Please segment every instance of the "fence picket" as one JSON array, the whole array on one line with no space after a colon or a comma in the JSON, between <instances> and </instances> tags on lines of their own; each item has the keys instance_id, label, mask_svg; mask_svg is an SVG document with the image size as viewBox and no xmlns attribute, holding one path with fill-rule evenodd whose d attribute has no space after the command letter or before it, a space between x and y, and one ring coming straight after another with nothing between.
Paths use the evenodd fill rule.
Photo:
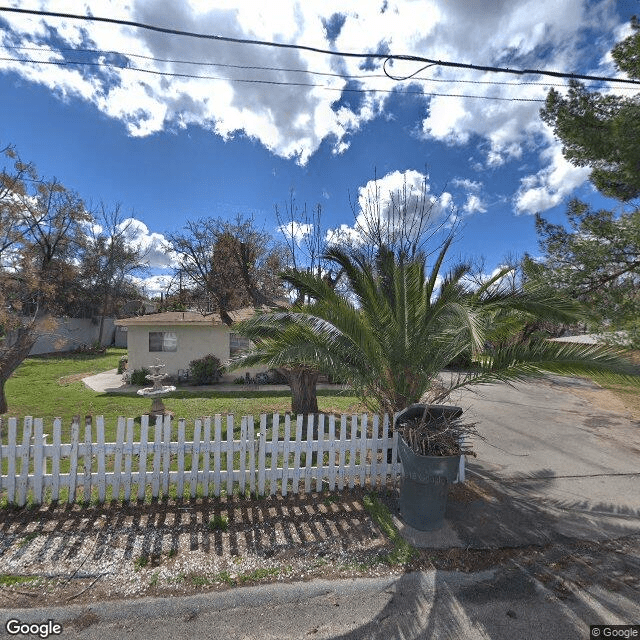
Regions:
<instances>
[{"instance_id":1,"label":"fence picket","mask_svg":"<svg viewBox=\"0 0 640 640\"><path fill-rule=\"evenodd\" d=\"M160 483L161 453L161 446L162 422L161 418L157 416L154 431L154 445L153 449L154 455L153 460L152 483L152 498L156 499L159 497Z\"/></svg>"},{"instance_id":2,"label":"fence picket","mask_svg":"<svg viewBox=\"0 0 640 640\"><path fill-rule=\"evenodd\" d=\"M372 489L377 486L378 474L378 452L379 444L378 440L379 434L379 417L376 413L373 417L371 447L370 457L371 455L370 477L370 485Z\"/></svg>"},{"instance_id":3,"label":"fence picket","mask_svg":"<svg viewBox=\"0 0 640 640\"><path fill-rule=\"evenodd\" d=\"M329 439L328 443L329 461L328 468L329 490L331 491L335 490L336 471L335 458L335 415L331 414L329 417Z\"/></svg>"},{"instance_id":4,"label":"fence picket","mask_svg":"<svg viewBox=\"0 0 640 640\"><path fill-rule=\"evenodd\" d=\"M286 496L288 491L289 475L290 440L291 434L290 414L288 412L285 416L285 426L283 448L283 460L282 473L281 490L282 496Z\"/></svg>"},{"instance_id":5,"label":"fence picket","mask_svg":"<svg viewBox=\"0 0 640 640\"><path fill-rule=\"evenodd\" d=\"M318 417L318 442L317 463L316 492L321 492L324 472L324 446L325 442L324 438L325 434L324 421L324 415L320 414Z\"/></svg>"},{"instance_id":6,"label":"fence picket","mask_svg":"<svg viewBox=\"0 0 640 640\"><path fill-rule=\"evenodd\" d=\"M7 492L8 503L13 504L16 500L16 451L17 429L17 419L14 417L10 417L8 424L8 434L7 455L8 459Z\"/></svg>"},{"instance_id":7,"label":"fence picket","mask_svg":"<svg viewBox=\"0 0 640 640\"><path fill-rule=\"evenodd\" d=\"M21 461L20 474L18 478L17 495L17 506L24 506L26 503L29 471L31 442L31 437L33 422L33 418L29 416L24 418L23 431L23 439L21 449Z\"/></svg>"},{"instance_id":8,"label":"fence picket","mask_svg":"<svg viewBox=\"0 0 640 640\"><path fill-rule=\"evenodd\" d=\"M239 464L239 491L242 496L245 492L246 474L246 465L247 425L247 419L245 415L241 418L240 441Z\"/></svg>"},{"instance_id":9,"label":"fence picket","mask_svg":"<svg viewBox=\"0 0 640 640\"><path fill-rule=\"evenodd\" d=\"M338 489L343 490L344 486L346 446L346 415L342 415L341 418L340 430L339 451L338 478Z\"/></svg>"},{"instance_id":10,"label":"fence picket","mask_svg":"<svg viewBox=\"0 0 640 640\"><path fill-rule=\"evenodd\" d=\"M263 413L260 418L259 442L258 445L258 495L263 496L265 492L265 483L266 451L266 444L267 416Z\"/></svg>"},{"instance_id":11,"label":"fence picket","mask_svg":"<svg viewBox=\"0 0 640 640\"><path fill-rule=\"evenodd\" d=\"M234 432L233 415L227 415L227 426L226 435L227 439L226 446L226 465L227 469L226 484L227 497L232 494L233 486L233 460L234 456L233 447L234 442L233 438Z\"/></svg>"},{"instance_id":12,"label":"fence picket","mask_svg":"<svg viewBox=\"0 0 640 640\"><path fill-rule=\"evenodd\" d=\"M138 468L138 489L137 496L138 500L144 500L146 492L147 476L148 435L149 431L149 416L145 414L141 418L140 442Z\"/></svg>"},{"instance_id":13,"label":"fence picket","mask_svg":"<svg viewBox=\"0 0 640 640\"><path fill-rule=\"evenodd\" d=\"M306 448L305 471L304 477L305 481L304 487L305 493L309 493L311 490L313 461L313 442L314 414L308 414L307 420L306 443Z\"/></svg>"},{"instance_id":14,"label":"fence picket","mask_svg":"<svg viewBox=\"0 0 640 640\"><path fill-rule=\"evenodd\" d=\"M47 470L43 468L46 463L44 456L44 451L45 437L43 431L43 418L36 418L34 422L34 454L33 458L34 462L33 489L33 495L34 503L41 504L42 500L44 476Z\"/></svg>"},{"instance_id":15,"label":"fence picket","mask_svg":"<svg viewBox=\"0 0 640 640\"><path fill-rule=\"evenodd\" d=\"M192 450L190 484L190 497L195 499L197 491L199 466L200 466L200 448L201 444L200 440L201 436L202 421L198 418L195 422Z\"/></svg>"},{"instance_id":16,"label":"fence picket","mask_svg":"<svg viewBox=\"0 0 640 640\"><path fill-rule=\"evenodd\" d=\"M221 415L218 413L215 417L215 429L214 452L214 496L220 497L221 479L220 473L221 459L221 446L222 442L221 429Z\"/></svg>"},{"instance_id":17,"label":"fence picket","mask_svg":"<svg viewBox=\"0 0 640 640\"><path fill-rule=\"evenodd\" d=\"M166 415L162 416L159 416L163 426L162 449L162 497L168 497L169 493L170 467L170 455L171 435L172 427L170 415Z\"/></svg>"},{"instance_id":18,"label":"fence picket","mask_svg":"<svg viewBox=\"0 0 640 640\"><path fill-rule=\"evenodd\" d=\"M388 464L388 460L389 438L388 440L389 424L388 416L386 413L383 417L382 448L381 473L381 483L384 488L389 474Z\"/></svg>"},{"instance_id":19,"label":"fence picket","mask_svg":"<svg viewBox=\"0 0 640 640\"><path fill-rule=\"evenodd\" d=\"M354 413L351 417L350 439L349 448L349 483L348 485L350 489L354 488L356 472L356 449L358 425L358 416Z\"/></svg>"},{"instance_id":20,"label":"fence picket","mask_svg":"<svg viewBox=\"0 0 640 640\"><path fill-rule=\"evenodd\" d=\"M211 418L206 416L204 423L204 427L203 446L202 450L203 454L203 496L207 498L209 494L210 476L210 463L211 441Z\"/></svg>"},{"instance_id":21,"label":"fence picket","mask_svg":"<svg viewBox=\"0 0 640 640\"><path fill-rule=\"evenodd\" d=\"M92 472L93 453L92 450L92 416L88 414L85 418L83 468L83 502L89 502L91 498Z\"/></svg>"},{"instance_id":22,"label":"fence picket","mask_svg":"<svg viewBox=\"0 0 640 640\"><path fill-rule=\"evenodd\" d=\"M274 412L272 422L271 458L270 489L270 495L275 495L277 490L277 464L278 458L279 424L279 414L275 413Z\"/></svg>"},{"instance_id":23,"label":"fence picket","mask_svg":"<svg viewBox=\"0 0 640 640\"><path fill-rule=\"evenodd\" d=\"M300 475L300 465L302 441L303 415L301 414L296 417L296 429L294 449L293 485L292 486L292 490L295 494L299 493Z\"/></svg>"},{"instance_id":24,"label":"fence picket","mask_svg":"<svg viewBox=\"0 0 640 640\"><path fill-rule=\"evenodd\" d=\"M124 500L128 502L131 496L132 478L132 467L133 445L133 440L134 422L133 418L128 418L126 424L126 442L124 446L124 474L122 480L124 491Z\"/></svg>"},{"instance_id":25,"label":"fence picket","mask_svg":"<svg viewBox=\"0 0 640 640\"><path fill-rule=\"evenodd\" d=\"M75 502L76 490L78 454L79 430L79 416L74 416L71 427L71 445L70 454L69 473L67 477L68 487L68 504Z\"/></svg>"},{"instance_id":26,"label":"fence picket","mask_svg":"<svg viewBox=\"0 0 640 640\"><path fill-rule=\"evenodd\" d=\"M59 497L60 479L60 468L61 446L61 419L55 417L53 427L53 446L51 468L52 466L52 492L51 497L52 501L58 501Z\"/></svg>"},{"instance_id":27,"label":"fence picket","mask_svg":"<svg viewBox=\"0 0 640 640\"><path fill-rule=\"evenodd\" d=\"M254 424L253 416L241 416L237 437L234 433L234 415L227 415L222 433L222 415L215 415L212 440L212 418L195 420L192 441L186 437L187 427L184 419L178 420L176 434L172 434L171 416L157 416L153 442L149 440L151 433L148 415L141 419L139 442L134 442L135 423L132 418L118 418L114 443L105 443L104 417L86 417L83 434L78 416L72 420L69 445L61 442L62 423L58 417L53 422L53 444L46 444L45 424L41 418L25 417L21 436L16 418L8 418L7 444L0 444L0 472L0 488L10 502L24 506L28 498L39 504L47 494L46 490L51 485L51 500L58 500L61 486L68 487L68 503L74 502L79 492L86 501L96 489L99 502L106 501L109 485L114 501L122 495L125 501L132 500L132 485L137 480L137 498L144 499L149 478L153 498L169 495L169 488L181 498L187 492L193 499L198 495L208 495L213 480L213 494L219 496L224 485L229 496L237 489L241 494L266 495L319 491L327 484L330 490L353 488L357 477L361 486L386 486L389 478L394 483L402 469L397 454L397 433L390 431L391 417L374 416L369 425L367 414L336 417L310 414L306 421L301 414L292 422L290 414L285 414L280 438L280 414L261 414L259 425ZM68 460L68 473L60 473L62 456ZM113 472L108 473L106 467L113 458ZM463 480L464 468L462 463L458 474ZM46 473L50 456L51 475ZM97 471L93 467L94 455L97 461ZM171 470L171 459L177 467ZM153 462L148 461L153 451Z\"/></svg>"},{"instance_id":28,"label":"fence picket","mask_svg":"<svg viewBox=\"0 0 640 640\"><path fill-rule=\"evenodd\" d=\"M96 451L98 467L97 473L98 495L98 499L100 503L104 503L106 496L105 468L106 464L105 457L105 445L104 422L103 416L98 416L96 420L96 428L97 442Z\"/></svg>"},{"instance_id":29,"label":"fence picket","mask_svg":"<svg viewBox=\"0 0 640 640\"><path fill-rule=\"evenodd\" d=\"M184 450L185 440L185 423L184 419L180 419L178 423L178 465L177 488L177 497L181 499L184 495L184 484L185 462L185 454Z\"/></svg>"},{"instance_id":30,"label":"fence picket","mask_svg":"<svg viewBox=\"0 0 640 640\"><path fill-rule=\"evenodd\" d=\"M360 452L359 485L361 488L365 486L366 471L367 437L368 423L366 414L362 414L360 420Z\"/></svg>"},{"instance_id":31,"label":"fence picket","mask_svg":"<svg viewBox=\"0 0 640 640\"><path fill-rule=\"evenodd\" d=\"M250 484L249 486L250 494L255 495L256 457L256 453L255 449L256 443L253 416L247 416L247 436L249 447L249 474Z\"/></svg>"},{"instance_id":32,"label":"fence picket","mask_svg":"<svg viewBox=\"0 0 640 640\"><path fill-rule=\"evenodd\" d=\"M118 419L116 431L116 445L114 453L114 467L112 487L112 500L119 500L122 466L122 460L124 441L125 418L121 416Z\"/></svg>"}]
</instances>

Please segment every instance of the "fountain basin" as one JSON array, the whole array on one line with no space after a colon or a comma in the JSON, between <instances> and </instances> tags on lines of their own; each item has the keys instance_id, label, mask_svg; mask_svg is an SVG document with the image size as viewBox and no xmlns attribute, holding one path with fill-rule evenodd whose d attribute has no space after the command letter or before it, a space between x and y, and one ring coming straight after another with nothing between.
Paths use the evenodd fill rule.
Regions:
<instances>
[{"instance_id":1,"label":"fountain basin","mask_svg":"<svg viewBox=\"0 0 640 640\"><path fill-rule=\"evenodd\" d=\"M175 391L176 387L172 385L167 385L160 388L155 388L151 387L140 389L136 393L144 397L152 397L159 396Z\"/></svg>"}]
</instances>

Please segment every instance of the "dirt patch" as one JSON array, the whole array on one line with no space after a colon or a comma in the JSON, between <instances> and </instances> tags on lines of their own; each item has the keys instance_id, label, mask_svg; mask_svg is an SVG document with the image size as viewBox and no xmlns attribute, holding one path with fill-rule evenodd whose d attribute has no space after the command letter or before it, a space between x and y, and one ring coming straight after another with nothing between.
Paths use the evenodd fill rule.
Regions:
<instances>
[{"instance_id":1,"label":"dirt patch","mask_svg":"<svg viewBox=\"0 0 640 640\"><path fill-rule=\"evenodd\" d=\"M57 380L57 384L61 386L67 386L73 383L81 381L85 378L89 376L94 375L94 372L86 372L84 373L75 374L61 377Z\"/></svg>"},{"instance_id":2,"label":"dirt patch","mask_svg":"<svg viewBox=\"0 0 640 640\"><path fill-rule=\"evenodd\" d=\"M630 392L611 390L603 388L591 389L574 387L570 389L571 393L587 401L595 408L600 410L614 412L631 418L635 420L640 420L640 394Z\"/></svg>"}]
</instances>

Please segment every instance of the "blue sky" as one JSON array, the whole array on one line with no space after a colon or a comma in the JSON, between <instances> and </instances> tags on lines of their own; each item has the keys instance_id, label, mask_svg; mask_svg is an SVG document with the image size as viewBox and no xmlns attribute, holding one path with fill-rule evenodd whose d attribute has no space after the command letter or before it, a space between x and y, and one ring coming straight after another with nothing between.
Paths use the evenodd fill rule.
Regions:
<instances>
[{"instance_id":1,"label":"blue sky","mask_svg":"<svg viewBox=\"0 0 640 640\"><path fill-rule=\"evenodd\" d=\"M257 224L277 235L274 205L283 206L292 188L298 205L322 203L325 228L354 227L349 195L355 204L377 174L383 202L405 183L417 191L423 183L440 202L434 208L440 218L453 214L464 223L451 257L484 257L487 273L499 265L507 254L538 253L533 214L539 211L553 221L562 221L568 199L578 196L598 206L617 207L593 192L586 169L573 167L564 160L559 143L537 116L551 79L535 76L519 77L437 67L426 69L411 81L397 82L384 77L377 62L164 35L122 26L49 18L35 18L0 12L0 144L13 143L24 160L34 161L42 177L55 177L90 203L120 204L135 219L136 241L148 249L153 268L145 283L149 293L158 293L174 262L163 235L180 229L185 221L210 216L254 215ZM9 6L119 18L189 31L331 48L341 51L402 53L479 64L615 75L608 50L629 32L628 22L637 3L576 0L442 0L283 2L162 2L158 0L132 0L128 2L38 0L10 2ZM17 61L25 58L42 61L78 60L125 63L153 71L215 76L219 79L179 78L106 67L58 66ZM313 83L322 87L309 87L240 83L238 78ZM395 63L393 73L408 75L420 69L413 63ZM290 71L234 69L219 64L272 67ZM307 72L359 76L348 80L336 75L312 75ZM417 89L440 96L415 95ZM162 62L160 58L194 63Z\"/></svg>"}]
</instances>

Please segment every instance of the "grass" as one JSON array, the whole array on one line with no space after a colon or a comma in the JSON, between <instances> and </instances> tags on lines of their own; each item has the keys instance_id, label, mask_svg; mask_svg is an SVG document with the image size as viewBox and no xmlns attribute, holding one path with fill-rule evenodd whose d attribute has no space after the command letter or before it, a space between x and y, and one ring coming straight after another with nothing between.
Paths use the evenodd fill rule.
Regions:
<instances>
[{"instance_id":1,"label":"grass","mask_svg":"<svg viewBox=\"0 0 640 640\"><path fill-rule=\"evenodd\" d=\"M373 492L364 496L363 501L365 508L371 517L388 539L393 543L394 547L392 551L380 557L380 560L391 565L403 565L407 563L417 555L417 550L401 537L393 522L392 516L388 509L378 498Z\"/></svg>"},{"instance_id":2,"label":"grass","mask_svg":"<svg viewBox=\"0 0 640 640\"><path fill-rule=\"evenodd\" d=\"M209 520L208 526L209 530L216 531L214 530L226 531L228 527L228 517L224 515L216 515Z\"/></svg>"},{"instance_id":3,"label":"grass","mask_svg":"<svg viewBox=\"0 0 640 640\"><path fill-rule=\"evenodd\" d=\"M126 353L125 349L110 348L104 355L84 354L59 354L27 358L7 381L5 388L9 406L8 416L30 416L44 418L46 433L52 433L52 421L56 416L63 419L63 437L69 433L69 426L74 415L105 416L105 436L108 441L114 441L116 422L119 416L136 418L139 427L139 417L150 409L151 401L132 394L99 393L87 388L82 381L83 377L116 368L120 357ZM291 405L290 390L274 391L246 390L242 389L226 392L189 387L189 390L178 390L164 397L165 406L178 418L184 418L191 427L196 418L218 414L254 415L290 412ZM318 390L319 412L341 414L367 411L355 397L339 390ZM6 440L6 433L1 435Z\"/></svg>"},{"instance_id":4,"label":"grass","mask_svg":"<svg viewBox=\"0 0 640 640\"><path fill-rule=\"evenodd\" d=\"M24 576L8 574L0 574L0 587L4 587L11 586L28 582L32 582L38 580L38 576Z\"/></svg>"}]
</instances>

